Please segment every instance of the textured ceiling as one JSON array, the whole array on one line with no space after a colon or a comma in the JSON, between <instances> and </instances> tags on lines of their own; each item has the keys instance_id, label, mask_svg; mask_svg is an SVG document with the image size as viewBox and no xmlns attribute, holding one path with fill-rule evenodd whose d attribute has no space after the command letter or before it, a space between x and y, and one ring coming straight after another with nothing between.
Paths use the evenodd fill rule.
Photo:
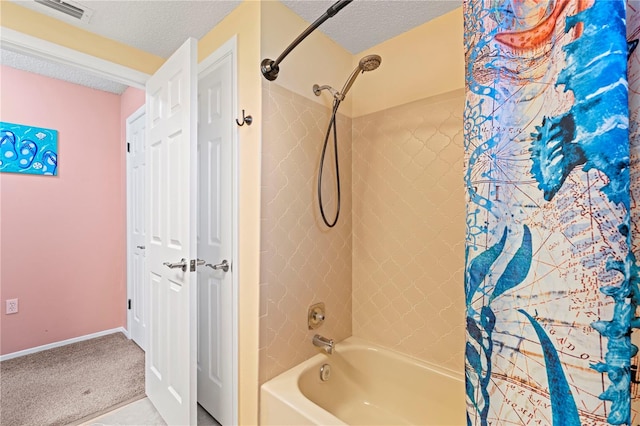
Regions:
<instances>
[{"instance_id":1,"label":"textured ceiling","mask_svg":"<svg viewBox=\"0 0 640 426\"><path fill-rule=\"evenodd\" d=\"M389 39L457 8L462 5L462 0L355 0L319 27L320 30L353 54L361 52ZM282 0L280 1L304 19L311 23L321 16L335 1L329 0ZM292 40L298 35L294 34Z\"/></svg>"},{"instance_id":2,"label":"textured ceiling","mask_svg":"<svg viewBox=\"0 0 640 426\"><path fill-rule=\"evenodd\" d=\"M194 1L190 0L132 1L80 0L79 3L93 10L93 15L88 23L83 22L29 0L15 0L16 4L53 17L86 30L162 57L167 58L189 37L199 39L242 2L237 0Z\"/></svg>"},{"instance_id":3,"label":"textured ceiling","mask_svg":"<svg viewBox=\"0 0 640 426\"><path fill-rule=\"evenodd\" d=\"M156 1L140 0L132 1L82 0L78 2L94 11L89 23L82 22L29 0L12 0L17 4L72 24L86 30L154 54L166 58L182 44L187 37L199 39L242 2L238 0L162 0ZM463 0L355 0L333 17L325 22L319 29L351 53L356 54L461 6ZM124 88L118 85L107 86L105 81L48 61L34 60L14 53L2 51L1 63L10 66L116 93ZM320 17L335 0L280 0L289 8L310 23ZM291 34L292 41L299 35Z\"/></svg>"}]
</instances>

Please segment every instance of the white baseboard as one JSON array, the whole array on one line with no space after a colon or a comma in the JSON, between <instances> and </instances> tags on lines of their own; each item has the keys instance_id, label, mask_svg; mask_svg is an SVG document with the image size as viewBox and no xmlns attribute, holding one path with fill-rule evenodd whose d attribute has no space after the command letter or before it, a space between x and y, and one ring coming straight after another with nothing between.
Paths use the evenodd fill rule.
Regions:
<instances>
[{"instance_id":1,"label":"white baseboard","mask_svg":"<svg viewBox=\"0 0 640 426\"><path fill-rule=\"evenodd\" d=\"M3 355L0 355L0 362L14 358L50 349L70 344L95 338L119 332L122 332L129 339L129 332L122 327L111 329L82 336L48 344L15 352Z\"/></svg>"},{"instance_id":2,"label":"white baseboard","mask_svg":"<svg viewBox=\"0 0 640 426\"><path fill-rule=\"evenodd\" d=\"M130 341L132 338L128 329L123 328L125 327L120 327L118 330L124 334Z\"/></svg>"}]
</instances>

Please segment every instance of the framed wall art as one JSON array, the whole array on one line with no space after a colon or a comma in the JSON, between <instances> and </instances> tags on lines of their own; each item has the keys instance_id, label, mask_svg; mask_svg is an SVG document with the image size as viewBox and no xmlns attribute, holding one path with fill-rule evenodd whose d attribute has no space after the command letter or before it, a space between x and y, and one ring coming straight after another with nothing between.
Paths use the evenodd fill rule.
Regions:
<instances>
[{"instance_id":1,"label":"framed wall art","mask_svg":"<svg viewBox=\"0 0 640 426\"><path fill-rule=\"evenodd\" d=\"M0 122L0 172L7 173L16 173L57 176L58 162L58 130L4 122Z\"/></svg>"}]
</instances>

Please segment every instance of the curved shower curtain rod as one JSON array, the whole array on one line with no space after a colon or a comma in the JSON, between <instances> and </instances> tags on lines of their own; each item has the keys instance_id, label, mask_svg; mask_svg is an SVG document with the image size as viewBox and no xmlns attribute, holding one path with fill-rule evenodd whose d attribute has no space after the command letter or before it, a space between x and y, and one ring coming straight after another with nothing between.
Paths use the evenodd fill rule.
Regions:
<instances>
[{"instance_id":1,"label":"curved shower curtain rod","mask_svg":"<svg viewBox=\"0 0 640 426\"><path fill-rule=\"evenodd\" d=\"M266 58L261 62L261 71L263 75L267 80L272 81L278 77L279 69L279 65L282 61L294 48L323 23L328 19L332 17L354 0L339 0L328 8L324 14L314 22L289 45L275 61L270 59Z\"/></svg>"}]
</instances>

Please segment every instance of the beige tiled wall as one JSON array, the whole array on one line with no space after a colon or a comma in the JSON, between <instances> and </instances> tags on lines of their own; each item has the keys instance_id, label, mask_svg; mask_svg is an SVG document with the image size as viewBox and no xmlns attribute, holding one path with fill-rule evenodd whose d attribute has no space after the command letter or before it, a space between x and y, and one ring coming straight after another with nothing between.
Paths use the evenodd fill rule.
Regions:
<instances>
[{"instance_id":1,"label":"beige tiled wall","mask_svg":"<svg viewBox=\"0 0 640 426\"><path fill-rule=\"evenodd\" d=\"M353 119L353 334L392 349L459 371L463 369L464 333L464 292L463 285L465 214L463 178L463 133L462 118L464 91L459 90Z\"/></svg>"},{"instance_id":2,"label":"beige tiled wall","mask_svg":"<svg viewBox=\"0 0 640 426\"><path fill-rule=\"evenodd\" d=\"M316 196L317 172L322 144L330 114L328 109L273 83L263 83L263 122L260 350L260 382L264 382L315 354L318 350L310 344L314 332L307 329L306 316L308 305L321 301L327 303L327 322L318 332L339 341L353 334L379 344L462 372L464 343L464 217L462 114L464 94L458 91L415 102L351 120L343 116L339 117L339 149L342 185L342 213L337 227L330 230L321 224ZM331 193L333 168L325 169L327 194Z\"/></svg>"},{"instance_id":3,"label":"beige tiled wall","mask_svg":"<svg viewBox=\"0 0 640 426\"><path fill-rule=\"evenodd\" d=\"M315 332L307 329L307 310L310 305L321 301L326 304L327 318L324 325L316 331L338 341L351 335L352 254L351 217L351 142L352 124L350 119L340 115L338 120L339 150L342 197L340 218L336 227L330 230L321 224L316 196L317 174L322 144L330 116L329 109L273 83L263 82L262 191L260 318L260 383L264 382L310 357L319 350L310 343ZM327 161L324 180L329 213L334 212L335 197L331 197L334 172L331 161Z\"/></svg>"}]
</instances>

